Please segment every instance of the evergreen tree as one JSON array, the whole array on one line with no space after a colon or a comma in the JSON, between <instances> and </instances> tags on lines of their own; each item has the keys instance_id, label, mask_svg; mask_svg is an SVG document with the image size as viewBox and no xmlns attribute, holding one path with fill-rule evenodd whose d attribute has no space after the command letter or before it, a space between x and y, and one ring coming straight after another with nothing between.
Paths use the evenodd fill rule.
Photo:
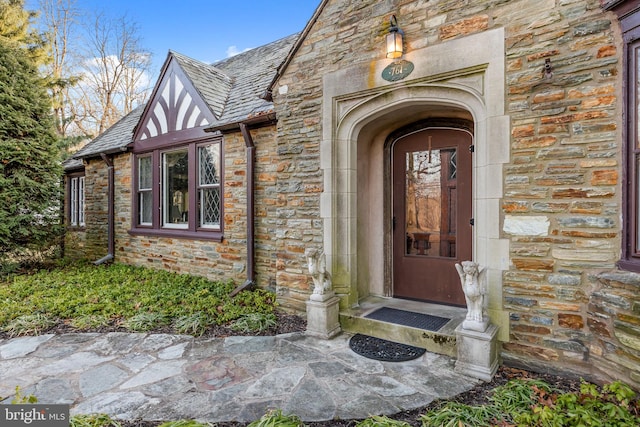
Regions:
<instances>
[{"instance_id":1,"label":"evergreen tree","mask_svg":"<svg viewBox=\"0 0 640 427\"><path fill-rule=\"evenodd\" d=\"M46 89L46 83L38 71L38 66L42 59L44 50L40 39L28 30L32 15L24 11L23 0L0 0L0 268L7 260L6 255L32 250L46 249L56 242L61 227L59 221L61 183L62 173L50 98Z\"/></svg>"}]
</instances>

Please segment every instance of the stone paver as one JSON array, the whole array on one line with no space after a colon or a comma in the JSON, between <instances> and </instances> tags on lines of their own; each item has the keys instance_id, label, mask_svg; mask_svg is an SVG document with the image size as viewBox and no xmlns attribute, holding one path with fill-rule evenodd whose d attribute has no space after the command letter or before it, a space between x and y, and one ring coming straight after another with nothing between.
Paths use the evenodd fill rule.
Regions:
<instances>
[{"instance_id":1,"label":"stone paver","mask_svg":"<svg viewBox=\"0 0 640 427\"><path fill-rule=\"evenodd\" d=\"M268 410L276 408L298 415L305 421L316 421L386 415L423 406L438 398L448 398L472 388L479 381L454 372L454 359L430 353L408 362L394 363L371 360L353 353L348 346L349 334L343 334L331 340L323 340L299 333L268 337L231 337L215 339L203 339L180 335L111 333L105 334L80 334L48 335L0 340L0 397L8 404L17 385L22 393L35 395L40 403L71 404L71 414L106 413L117 419L164 420L193 419L205 422L237 421L249 422L259 418Z\"/></svg>"}]
</instances>

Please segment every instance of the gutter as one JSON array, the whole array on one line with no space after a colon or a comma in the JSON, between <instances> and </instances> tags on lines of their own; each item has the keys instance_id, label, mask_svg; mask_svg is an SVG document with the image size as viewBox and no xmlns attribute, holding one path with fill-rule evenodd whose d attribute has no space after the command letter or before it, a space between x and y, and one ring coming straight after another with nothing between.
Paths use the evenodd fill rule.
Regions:
<instances>
[{"instance_id":1,"label":"gutter","mask_svg":"<svg viewBox=\"0 0 640 427\"><path fill-rule=\"evenodd\" d=\"M247 242L247 277L246 281L231 292L230 296L234 296L243 290L247 289L255 285L255 187L255 145L246 123L240 123L239 126L245 142L246 149L246 153L247 199L247 220L246 218L247 226L246 236Z\"/></svg>"},{"instance_id":2,"label":"gutter","mask_svg":"<svg viewBox=\"0 0 640 427\"><path fill-rule=\"evenodd\" d=\"M275 114L271 113L249 118L242 122L229 124L205 129L206 132L223 132L239 129L242 134L245 143L246 149L247 205L247 229L246 233L247 239L247 263L246 268L247 274L247 278L243 284L236 287L230 294L233 297L243 290L255 286L255 196L255 145L249 130L249 126L259 126L271 123L275 120Z\"/></svg>"},{"instance_id":3,"label":"gutter","mask_svg":"<svg viewBox=\"0 0 640 427\"><path fill-rule=\"evenodd\" d=\"M95 261L94 264L99 265L110 261L114 259L115 247L115 231L114 227L115 217L114 212L115 190L115 177L113 159L104 153L101 153L101 157L108 167L108 210L107 214L108 236L108 251L107 255Z\"/></svg>"}]
</instances>

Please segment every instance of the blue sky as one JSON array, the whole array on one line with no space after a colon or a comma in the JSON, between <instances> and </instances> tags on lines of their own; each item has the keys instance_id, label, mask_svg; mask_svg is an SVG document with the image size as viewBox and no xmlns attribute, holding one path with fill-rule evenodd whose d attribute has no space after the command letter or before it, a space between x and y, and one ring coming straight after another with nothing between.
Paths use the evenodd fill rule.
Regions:
<instances>
[{"instance_id":1,"label":"blue sky","mask_svg":"<svg viewBox=\"0 0 640 427\"><path fill-rule=\"evenodd\" d=\"M77 8L88 11L102 11L109 16L126 16L138 24L143 46L153 53L153 64L152 73L156 76L170 49L204 62L213 62L227 57L231 51L241 51L268 43L302 30L314 12L320 0L185 0L169 1L147 0L76 0ZM37 9L38 0L29 0L25 2L27 9Z\"/></svg>"}]
</instances>

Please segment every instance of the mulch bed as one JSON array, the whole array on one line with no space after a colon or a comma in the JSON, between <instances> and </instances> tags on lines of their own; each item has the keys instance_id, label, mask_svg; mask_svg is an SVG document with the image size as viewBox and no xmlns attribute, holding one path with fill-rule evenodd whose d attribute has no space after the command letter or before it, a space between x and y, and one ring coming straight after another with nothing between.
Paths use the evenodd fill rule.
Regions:
<instances>
[{"instance_id":1,"label":"mulch bed","mask_svg":"<svg viewBox=\"0 0 640 427\"><path fill-rule=\"evenodd\" d=\"M400 412L389 417L393 419L407 422L412 426L421 427L420 415L448 401L453 401L470 405L483 405L489 403L489 398L496 387L506 384L509 380L519 378L526 378L543 380L553 387L565 392L578 392L581 384L579 379L560 376L507 367L502 366L491 381L478 384L470 390L445 401L435 401L426 406L409 411ZM261 335L267 336L271 335L306 331L306 320L299 316L278 311L276 326L265 331ZM353 427L359 420L332 420L328 421L304 423L309 427L324 427L328 426L343 427ZM223 337L243 334L224 326L215 326L205 332L202 337ZM133 421L118 421L122 427L157 427L162 422L152 421ZM80 332L69 325L62 323L51 328L43 333L54 333L58 334ZM127 332L124 328L113 326L94 330L81 332ZM248 423L226 422L217 422L216 427L245 427ZM149 333L175 333L170 327L163 330L154 330ZM5 333L0 332L0 339L7 339L10 337Z\"/></svg>"}]
</instances>

